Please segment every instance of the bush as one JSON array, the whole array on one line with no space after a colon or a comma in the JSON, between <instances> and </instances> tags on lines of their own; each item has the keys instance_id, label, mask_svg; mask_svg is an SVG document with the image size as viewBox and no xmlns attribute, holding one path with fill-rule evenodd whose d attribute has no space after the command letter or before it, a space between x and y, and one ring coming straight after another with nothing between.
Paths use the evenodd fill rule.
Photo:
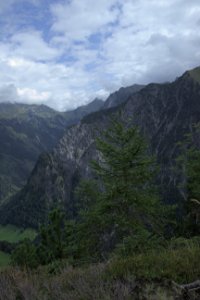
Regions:
<instances>
[{"instance_id":1,"label":"bush","mask_svg":"<svg viewBox=\"0 0 200 300\"><path fill-rule=\"evenodd\" d=\"M136 254L145 253L153 249L161 249L166 246L167 242L164 238L156 235L151 234L151 233L146 230L142 230L137 234L124 238L123 243L117 245L117 246L114 252L113 251L114 256L116 256L120 258L126 258L131 255Z\"/></svg>"},{"instance_id":2,"label":"bush","mask_svg":"<svg viewBox=\"0 0 200 300\"><path fill-rule=\"evenodd\" d=\"M12 253L11 257L11 261L13 265L15 265L26 268L26 269L31 268L36 268L38 265L39 264L37 256L36 249L35 245L28 239L25 239L24 241L20 243Z\"/></svg>"},{"instance_id":3,"label":"bush","mask_svg":"<svg viewBox=\"0 0 200 300\"><path fill-rule=\"evenodd\" d=\"M174 240L169 244L168 248L156 249L151 250L145 253L130 256L127 258L113 258L107 269L107 276L115 279L120 278L126 278L132 276L139 278L153 279L158 278L162 279L163 278L173 280L180 283L185 283L193 281L200 277L200 246L198 241L194 240L186 240L182 239L180 247L180 240L176 241Z\"/></svg>"}]
</instances>

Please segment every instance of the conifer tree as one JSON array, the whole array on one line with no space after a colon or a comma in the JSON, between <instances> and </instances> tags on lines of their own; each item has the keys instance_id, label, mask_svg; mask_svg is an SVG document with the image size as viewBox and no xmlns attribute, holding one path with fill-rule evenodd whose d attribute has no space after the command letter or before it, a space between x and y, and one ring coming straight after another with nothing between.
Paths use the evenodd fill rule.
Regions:
<instances>
[{"instance_id":1,"label":"conifer tree","mask_svg":"<svg viewBox=\"0 0 200 300\"><path fill-rule=\"evenodd\" d=\"M53 209L49 214L49 220L48 224L41 226L39 234L40 242L37 250L38 254L41 264L45 264L55 260L64 258L64 250L65 246L64 235L64 215L62 211L58 209Z\"/></svg>"},{"instance_id":2,"label":"conifer tree","mask_svg":"<svg viewBox=\"0 0 200 300\"><path fill-rule=\"evenodd\" d=\"M79 195L90 203L89 208L80 210L79 234L81 251L85 250L88 256L92 255L96 257L105 256L111 251L115 249L116 245L122 243L126 238L135 236L145 230L156 231L161 225L161 220L158 214L162 215L162 208L157 195L151 183L155 175L155 163L153 158L148 153L147 145L137 127L129 127L120 122L113 120L109 129L103 132L101 136L96 141L97 150L99 151L100 160L92 162L93 171L95 171L97 182L88 182L83 184L79 189ZM86 199L92 195L92 201Z\"/></svg>"},{"instance_id":3,"label":"conifer tree","mask_svg":"<svg viewBox=\"0 0 200 300\"><path fill-rule=\"evenodd\" d=\"M43 224L40 228L39 234L36 241L34 242L26 239L20 243L12 253L12 264L22 266L28 268L36 268L39 264L44 265L52 262L56 260L63 259L65 256L65 249L66 243L65 245L64 222L64 213L58 209L54 209L49 213L49 217L48 224Z\"/></svg>"}]
</instances>

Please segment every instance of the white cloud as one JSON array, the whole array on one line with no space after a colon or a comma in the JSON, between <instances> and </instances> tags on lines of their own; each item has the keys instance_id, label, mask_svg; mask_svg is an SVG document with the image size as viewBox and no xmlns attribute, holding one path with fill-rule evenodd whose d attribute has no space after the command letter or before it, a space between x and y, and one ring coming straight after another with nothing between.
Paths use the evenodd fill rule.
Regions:
<instances>
[{"instance_id":1,"label":"white cloud","mask_svg":"<svg viewBox=\"0 0 200 300\"><path fill-rule=\"evenodd\" d=\"M0 69L4 69L4 72L0 74L0 81L5 86L8 81L12 82L13 86L17 87L14 101L19 102L32 103L36 103L38 104L43 103L60 110L70 109L86 103L90 100L90 101L99 94L99 90L94 90L90 88L90 76L77 66L77 68L67 67L62 64L55 63L35 62L33 61L15 57L10 57L6 60L5 58L0 64ZM5 72L7 75L7 79L3 78ZM9 98L5 96L3 101Z\"/></svg>"},{"instance_id":2,"label":"white cloud","mask_svg":"<svg viewBox=\"0 0 200 300\"><path fill-rule=\"evenodd\" d=\"M34 16L29 21L26 15L31 16L31 11L26 11L26 5L15 11L19 4L25 2L24 0L8 0L0 2L0 9L2 24L2 36L0 40L0 102L3 98L30 103L44 103L60 110L73 108L86 103L96 97L106 97L111 92L122 86L130 85L134 83L162 82L172 80L186 70L200 64L200 0L102 0L94 2L94 0L51 0L46 3L36 0L27 0L35 5ZM9 17L15 26L10 26ZM12 14L8 12L12 9Z\"/></svg>"},{"instance_id":3,"label":"white cloud","mask_svg":"<svg viewBox=\"0 0 200 300\"><path fill-rule=\"evenodd\" d=\"M28 30L18 33L14 34L4 45L7 46L7 52L10 55L17 57L21 57L22 59L20 60L26 59L30 59L34 61L38 61L42 60L47 61L55 59L61 55L62 51L62 50L51 47L50 45L46 43L42 37L42 33L38 31L32 30Z\"/></svg>"},{"instance_id":4,"label":"white cloud","mask_svg":"<svg viewBox=\"0 0 200 300\"><path fill-rule=\"evenodd\" d=\"M54 4L50 7L54 17L54 22L52 26L52 30L59 33L64 34L65 38L72 40L83 40L93 34L97 32L102 30L104 26L105 26L116 21L119 12L117 6L115 6L117 1L115 0L103 0L94 2L94 0L74 0L69 2Z\"/></svg>"},{"instance_id":5,"label":"white cloud","mask_svg":"<svg viewBox=\"0 0 200 300\"><path fill-rule=\"evenodd\" d=\"M114 77L118 85L123 84L131 84L131 82L143 82L172 80L179 74L185 70L199 64L200 58L199 46L200 38L199 30L197 30L197 22L199 18L200 3L196 1L185 1L181 0L175 1L149 1L145 0L141 1L131 1L127 0L122 7L119 26L114 30L112 35L105 41L103 49L104 53L106 72L110 72Z\"/></svg>"},{"instance_id":6,"label":"white cloud","mask_svg":"<svg viewBox=\"0 0 200 300\"><path fill-rule=\"evenodd\" d=\"M39 102L39 103L47 101L50 97L50 93L48 92L40 92L40 93L36 90L35 89L25 88L21 89L19 88L17 89L17 93L21 98L22 99L26 100L24 101L30 100L30 102L34 101L35 102Z\"/></svg>"}]
</instances>

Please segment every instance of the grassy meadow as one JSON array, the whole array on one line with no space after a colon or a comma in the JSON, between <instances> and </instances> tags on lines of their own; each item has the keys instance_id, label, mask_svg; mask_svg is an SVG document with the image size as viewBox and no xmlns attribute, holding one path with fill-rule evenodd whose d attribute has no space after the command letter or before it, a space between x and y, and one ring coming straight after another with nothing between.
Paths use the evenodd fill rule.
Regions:
<instances>
[{"instance_id":1,"label":"grassy meadow","mask_svg":"<svg viewBox=\"0 0 200 300\"><path fill-rule=\"evenodd\" d=\"M4 226L0 225L0 241L6 241L10 243L16 243L25 239L26 238L32 240L36 237L37 233L32 229L24 229L26 230L10 225L8 225Z\"/></svg>"}]
</instances>

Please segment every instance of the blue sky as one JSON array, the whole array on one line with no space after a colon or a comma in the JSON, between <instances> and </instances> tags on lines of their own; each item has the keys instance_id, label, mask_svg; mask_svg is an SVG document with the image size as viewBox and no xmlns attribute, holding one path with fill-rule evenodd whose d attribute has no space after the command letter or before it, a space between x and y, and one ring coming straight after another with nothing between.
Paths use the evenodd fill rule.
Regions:
<instances>
[{"instance_id":1,"label":"blue sky","mask_svg":"<svg viewBox=\"0 0 200 300\"><path fill-rule=\"evenodd\" d=\"M83 104L87 103L97 97L105 99L109 94L122 86L126 86L136 83L162 82L173 80L187 69L200 65L200 0L73 0L7 0L0 3L0 102L8 101L41 104L45 104L59 110L72 109Z\"/></svg>"}]
</instances>

